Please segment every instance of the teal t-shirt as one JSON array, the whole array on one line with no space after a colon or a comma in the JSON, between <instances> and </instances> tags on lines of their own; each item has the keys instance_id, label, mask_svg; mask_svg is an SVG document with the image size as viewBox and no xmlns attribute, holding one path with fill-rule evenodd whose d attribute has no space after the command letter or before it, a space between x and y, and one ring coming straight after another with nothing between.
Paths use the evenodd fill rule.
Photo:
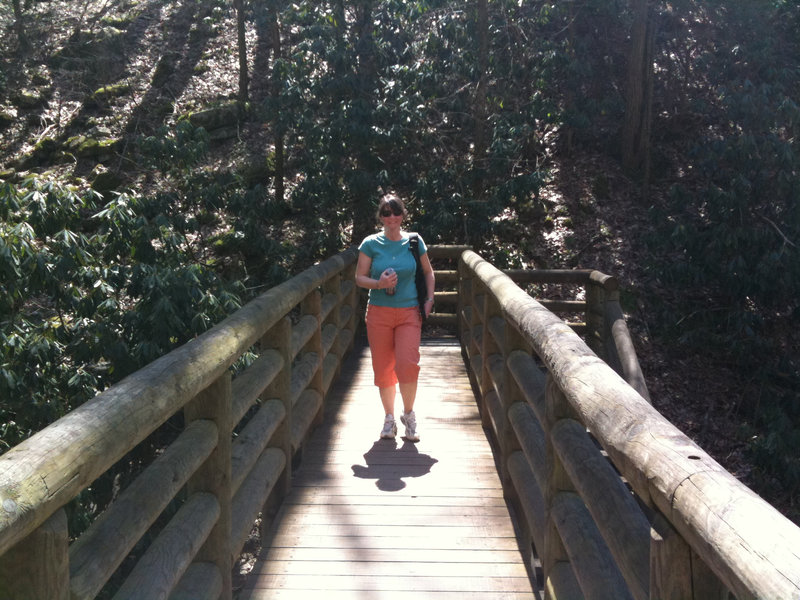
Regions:
<instances>
[{"instance_id":1,"label":"teal t-shirt","mask_svg":"<svg viewBox=\"0 0 800 600\"><path fill-rule=\"evenodd\" d=\"M418 306L415 280L416 262L409 246L409 234L402 231L402 240L394 241L387 239L383 232L367 236L359 246L359 250L372 259L369 276L374 279L379 279L382 272L391 267L398 273L398 282L395 295L388 295L384 289L369 289L369 303L374 305L400 308ZM427 252L427 248L420 235L419 240L419 252L421 256Z\"/></svg>"}]
</instances>

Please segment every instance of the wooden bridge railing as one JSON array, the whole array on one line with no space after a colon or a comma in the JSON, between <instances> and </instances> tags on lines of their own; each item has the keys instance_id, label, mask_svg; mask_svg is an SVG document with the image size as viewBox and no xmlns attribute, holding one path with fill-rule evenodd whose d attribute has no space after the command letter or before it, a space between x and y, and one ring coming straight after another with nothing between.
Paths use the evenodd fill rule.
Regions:
<instances>
[{"instance_id":1,"label":"wooden bridge railing","mask_svg":"<svg viewBox=\"0 0 800 600\"><path fill-rule=\"evenodd\" d=\"M95 598L114 576L113 599L162 598L197 600L231 597L231 571L263 507L279 503L291 485L291 469L311 428L322 418L324 399L352 342L359 320L359 296L354 284L357 250L350 249L265 292L212 330L141 369L0 457L0 600L71 600ZM181 432L77 539L71 540L64 507L168 422L172 425L177 415L183 423ZM432 324L455 325L455 292L442 292L440 305L453 311L433 315ZM464 247L431 247L431 255L455 262ZM436 273L440 284L455 289L458 278L455 268ZM119 567L135 548L136 566L122 578ZM232 370L247 352L258 357L233 377Z\"/></svg>"},{"instance_id":2,"label":"wooden bridge railing","mask_svg":"<svg viewBox=\"0 0 800 600\"><path fill-rule=\"evenodd\" d=\"M291 468L311 427L321 418L325 395L352 343L359 313L354 278L356 251L351 249L266 292L210 331L140 370L0 457L0 596L5 600L57 600L95 598L134 548L138 561L115 590L114 598L231 598L231 569L261 509L281 500L291 482ZM465 247L431 247L432 258L459 261L457 269L437 270L436 312L430 323L458 327L479 396L484 421L499 441L504 485L527 523L526 529L543 569L550 598L722 598L725 586L741 598L800 598L800 531L740 483L652 409L620 310L614 279L593 271L533 271L502 273ZM179 434L78 538L70 542L64 507L177 414L183 417ZM526 284L557 282L584 285L585 300L535 301L511 279ZM232 367L251 351L258 357L232 378ZM584 322L567 324L552 311L582 315Z\"/></svg>"},{"instance_id":3,"label":"wooden bridge railing","mask_svg":"<svg viewBox=\"0 0 800 600\"><path fill-rule=\"evenodd\" d=\"M141 369L0 457L0 596L5 600L57 600L95 598L140 541L158 533L113 595L114 600L170 598L198 600L232 597L231 571L259 513L272 496L280 498L289 490L292 460L315 421L321 418L325 394L352 344L357 322L357 294L353 280L357 251L351 248L270 290L203 335ZM172 443L128 485L84 533L70 544L64 507L158 428L182 412L184 426ZM252 350L258 357L233 379L230 368ZM159 532L149 529L159 519Z\"/></svg>"},{"instance_id":4,"label":"wooden bridge railing","mask_svg":"<svg viewBox=\"0 0 800 600\"><path fill-rule=\"evenodd\" d=\"M498 440L504 487L526 521L532 549L541 564L548 598L721 599L732 593L739 599L800 599L800 529L736 479L649 405L644 384L624 327L613 281L597 272L534 272L521 276L546 281L573 279L586 285L586 303L549 304L554 309L585 310L586 323L570 326L517 286L511 278L473 252L464 251L459 268L459 319L462 344L479 396L483 418ZM574 328L586 334L589 346L575 333Z\"/></svg>"}]
</instances>

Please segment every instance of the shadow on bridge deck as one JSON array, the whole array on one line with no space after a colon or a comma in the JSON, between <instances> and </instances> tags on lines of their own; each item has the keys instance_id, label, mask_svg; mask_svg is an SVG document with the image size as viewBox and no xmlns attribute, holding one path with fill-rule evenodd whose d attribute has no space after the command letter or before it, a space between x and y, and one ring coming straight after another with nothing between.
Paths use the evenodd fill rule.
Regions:
<instances>
[{"instance_id":1,"label":"shadow on bridge deck","mask_svg":"<svg viewBox=\"0 0 800 600\"><path fill-rule=\"evenodd\" d=\"M358 341L327 401L325 422L313 434L304 449L301 464L294 477L292 490L267 533L264 550L237 599L250 600L321 597L326 600L349 599L516 599L535 597L518 545L515 527L506 505L491 448L484 431L456 338L423 339L422 366L416 409L421 440L417 445L402 440L403 425L396 440L379 440L383 416L377 392L373 385L369 349ZM402 406L398 394L397 411Z\"/></svg>"}]
</instances>

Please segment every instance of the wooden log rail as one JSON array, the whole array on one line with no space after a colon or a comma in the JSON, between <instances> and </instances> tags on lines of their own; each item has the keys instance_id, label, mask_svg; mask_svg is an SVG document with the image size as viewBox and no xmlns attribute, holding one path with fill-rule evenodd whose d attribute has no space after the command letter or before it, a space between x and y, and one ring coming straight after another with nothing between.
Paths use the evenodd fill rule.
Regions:
<instances>
[{"instance_id":1,"label":"wooden log rail","mask_svg":"<svg viewBox=\"0 0 800 600\"><path fill-rule=\"evenodd\" d=\"M141 598L203 599L232 598L231 570L265 503L285 495L290 485L292 460L301 449L311 427L321 418L325 395L353 341L357 323L358 296L354 281L357 250L350 249L309 269L258 297L214 328L121 381L0 457L0 597L4 600L71 600L95 598L135 547L137 563L115 591L114 600ZM185 425L171 444L128 485L80 537L70 543L64 507L162 425L181 412ZM232 378L232 368L245 353L257 352L257 359Z\"/></svg>"},{"instance_id":2,"label":"wooden log rail","mask_svg":"<svg viewBox=\"0 0 800 600\"><path fill-rule=\"evenodd\" d=\"M650 406L629 336L621 318L615 281L597 272L547 272L511 273L519 282L571 280L586 286L586 343L570 326L515 284L514 280L471 251L463 252L459 266L459 326L462 345L475 387L484 422L498 441L504 490L525 520L526 544L541 564L546 598L664 599L759 598L774 600L800 598L800 529L736 479Z\"/></svg>"},{"instance_id":3,"label":"wooden log rail","mask_svg":"<svg viewBox=\"0 0 800 600\"><path fill-rule=\"evenodd\" d=\"M143 368L0 457L0 600L77 600L97 597L135 547L138 554L146 539L156 536L113 596L115 600L130 598L199 600L231 597L231 571L262 509L270 502L279 502L291 486L291 469L312 427L321 420L325 395L335 379L362 317L354 281L357 250L350 249L269 290L210 331ZM71 543L64 507L178 412L186 425L173 442L127 486L91 526ZM437 272L437 302L444 310L431 315L430 324L456 327L456 265L465 247L430 246L431 256L453 266ZM252 363L232 377L232 367L246 352L258 353ZM152 530L169 512L175 512L157 532Z\"/></svg>"},{"instance_id":4,"label":"wooden log rail","mask_svg":"<svg viewBox=\"0 0 800 600\"><path fill-rule=\"evenodd\" d=\"M540 284L581 286L585 300L555 300L534 296L542 306L559 315L563 315L575 332L583 336L592 350L605 361L645 398L649 400L649 394L620 303L619 284L615 278L594 270L509 270L504 272L518 285ZM572 317L577 314L584 320L575 322Z\"/></svg>"},{"instance_id":5,"label":"wooden log rail","mask_svg":"<svg viewBox=\"0 0 800 600\"><path fill-rule=\"evenodd\" d=\"M114 598L231 598L231 568L261 511L270 502L279 502L291 484L291 468L311 428L320 420L326 394L352 341L360 317L354 279L356 252L353 248L266 292L210 331L137 372L0 457L0 598L14 600L95 598L135 548L136 565L114 590ZM596 271L522 271L503 274L466 247L431 247L431 258L458 261L457 268L437 270L436 311L430 320L433 325L458 326L484 420L498 441L503 484L524 519L528 545L540 561L549 598L723 598L730 590L739 598L800 598L800 530L735 479L647 404L647 392L622 314L616 281ZM71 541L64 507L177 413L185 423L179 434L78 538ZM515 284L561 283L584 286L585 300L535 300ZM256 353L256 359L233 377L232 368L245 353ZM582 316L584 321L568 323L549 310Z\"/></svg>"}]
</instances>

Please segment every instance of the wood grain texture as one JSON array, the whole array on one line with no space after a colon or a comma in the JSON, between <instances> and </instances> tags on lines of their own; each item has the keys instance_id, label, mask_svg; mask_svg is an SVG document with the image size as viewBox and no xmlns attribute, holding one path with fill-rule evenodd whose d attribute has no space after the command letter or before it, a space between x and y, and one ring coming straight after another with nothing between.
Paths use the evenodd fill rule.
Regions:
<instances>
[{"instance_id":1,"label":"wood grain texture","mask_svg":"<svg viewBox=\"0 0 800 600\"><path fill-rule=\"evenodd\" d=\"M168 600L218 600L223 592L223 578L215 564L206 562L199 562L191 565L170 595Z\"/></svg>"},{"instance_id":2,"label":"wood grain texture","mask_svg":"<svg viewBox=\"0 0 800 600\"><path fill-rule=\"evenodd\" d=\"M234 562L241 552L242 548L265 501L285 470L286 464L286 455L280 448L267 448L259 458L255 465L233 498L232 507L232 520L230 534L232 546L232 553L231 558Z\"/></svg>"},{"instance_id":3,"label":"wood grain texture","mask_svg":"<svg viewBox=\"0 0 800 600\"><path fill-rule=\"evenodd\" d=\"M197 553L219 518L220 510L218 501L212 494L199 493L190 497L182 506L139 560L131 573L115 595L113 600L165 600L190 566L192 559Z\"/></svg>"},{"instance_id":4,"label":"wood grain texture","mask_svg":"<svg viewBox=\"0 0 800 600\"><path fill-rule=\"evenodd\" d=\"M186 429L148 468L123 491L117 500L98 517L84 534L71 544L69 551L70 589L72 599L94 598L124 559L205 459L211 454L218 441L217 427L212 421L202 419L193 422Z\"/></svg>"},{"instance_id":5,"label":"wood grain texture","mask_svg":"<svg viewBox=\"0 0 800 600\"><path fill-rule=\"evenodd\" d=\"M284 366L284 360L281 354L275 350L268 349L261 353L257 360L235 378L232 383L233 404L232 409L232 424L238 424L263 391L273 380Z\"/></svg>"},{"instance_id":6,"label":"wood grain texture","mask_svg":"<svg viewBox=\"0 0 800 600\"><path fill-rule=\"evenodd\" d=\"M500 271L473 252L464 252L460 270L472 272L472 286L483 285L502 307L506 317L527 340L567 398L579 421L590 430L621 474L643 502L663 514L701 559L740 600L751 598L798 599L800 593L800 529L744 485L654 409L642 396L590 350L568 325L529 296ZM606 291L613 291L613 280L598 281Z\"/></svg>"},{"instance_id":7,"label":"wood grain texture","mask_svg":"<svg viewBox=\"0 0 800 600\"><path fill-rule=\"evenodd\" d=\"M238 596L239 600L258 600L266 598L307 598L322 593L327 600L342 598L405 599L534 598L530 578L522 558L494 462L466 374L460 347L455 340L423 340L420 382L416 405L421 441L416 445L402 440L402 423L396 440L378 440L383 418L377 390L373 385L369 350L357 345L327 401L325 423L314 432L304 447L303 460L293 479L293 486L268 534L260 559Z\"/></svg>"},{"instance_id":8,"label":"wood grain texture","mask_svg":"<svg viewBox=\"0 0 800 600\"><path fill-rule=\"evenodd\" d=\"M600 531L625 579L634 598L641 600L649 598L649 566L650 524L635 499L613 468L595 446L583 426L571 419L562 419L551 429L551 439L562 464L582 498L586 499L586 507Z\"/></svg>"},{"instance_id":9,"label":"wood grain texture","mask_svg":"<svg viewBox=\"0 0 800 600\"><path fill-rule=\"evenodd\" d=\"M232 455L232 472L231 493L235 494L265 448L270 442L274 433L282 423L285 417L285 408L279 399L272 399L263 403L256 414L233 442Z\"/></svg>"},{"instance_id":10,"label":"wood grain texture","mask_svg":"<svg viewBox=\"0 0 800 600\"><path fill-rule=\"evenodd\" d=\"M64 509L58 511L32 534L0 558L0 596L3 600L22 598L26 600L66 600L70 599L69 586L69 566L67 558L68 538L68 521Z\"/></svg>"},{"instance_id":11,"label":"wood grain texture","mask_svg":"<svg viewBox=\"0 0 800 600\"><path fill-rule=\"evenodd\" d=\"M65 505L196 395L223 374L246 351L311 292L329 278L355 262L358 250L353 248L326 260L266 292L208 331L129 376L0 456L0 554L4 553L40 525L59 508Z\"/></svg>"}]
</instances>

